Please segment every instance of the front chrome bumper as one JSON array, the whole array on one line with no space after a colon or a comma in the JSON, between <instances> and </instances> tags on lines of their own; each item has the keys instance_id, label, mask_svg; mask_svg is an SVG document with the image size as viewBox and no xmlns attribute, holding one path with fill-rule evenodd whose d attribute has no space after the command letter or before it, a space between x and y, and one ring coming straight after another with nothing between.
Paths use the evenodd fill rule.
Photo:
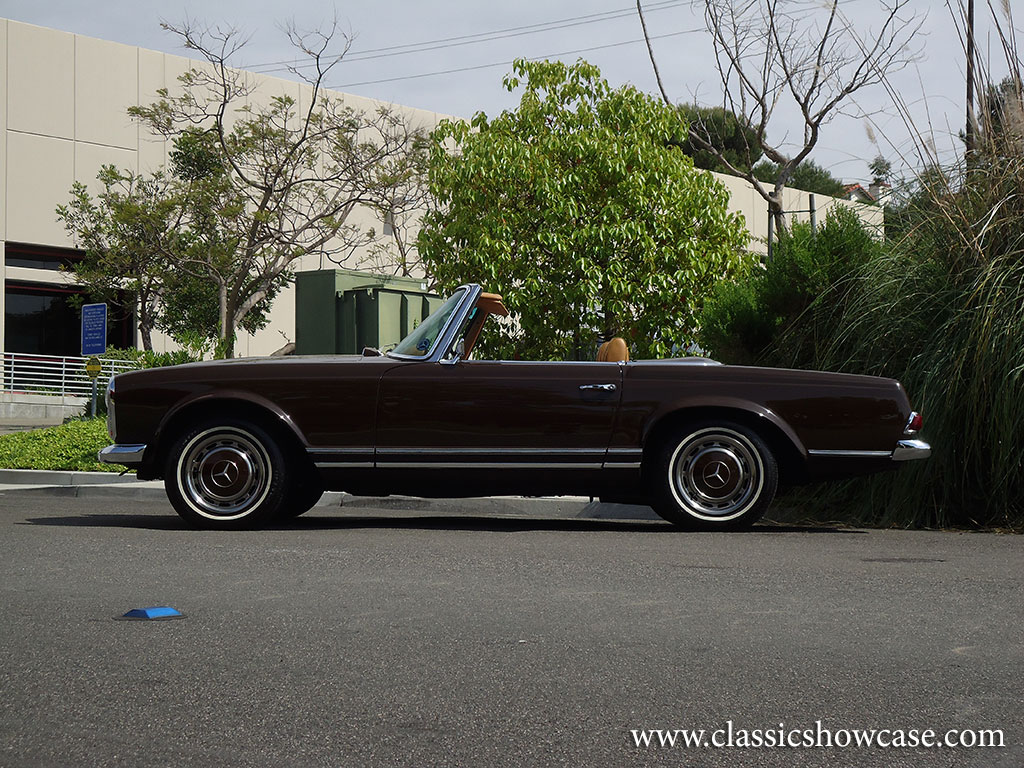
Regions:
<instances>
[{"instance_id":1,"label":"front chrome bumper","mask_svg":"<svg viewBox=\"0 0 1024 768\"><path fill-rule=\"evenodd\" d=\"M146 444L114 444L101 449L98 453L98 460L101 462L125 465L135 465L141 463L146 449Z\"/></svg>"},{"instance_id":2,"label":"front chrome bumper","mask_svg":"<svg viewBox=\"0 0 1024 768\"><path fill-rule=\"evenodd\" d=\"M893 461L904 461L928 458L931 454L931 449L929 444L921 440L915 439L899 440L891 456Z\"/></svg>"}]
</instances>

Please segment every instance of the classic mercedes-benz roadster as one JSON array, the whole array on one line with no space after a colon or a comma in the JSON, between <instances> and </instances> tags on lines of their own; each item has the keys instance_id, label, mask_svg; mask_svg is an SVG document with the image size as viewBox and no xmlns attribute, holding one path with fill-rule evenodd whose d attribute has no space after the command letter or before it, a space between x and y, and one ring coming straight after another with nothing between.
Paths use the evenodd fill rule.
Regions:
<instances>
[{"instance_id":1,"label":"classic mercedes-benz roadster","mask_svg":"<svg viewBox=\"0 0 1024 768\"><path fill-rule=\"evenodd\" d=\"M507 315L500 296L466 284L387 354L224 360L125 373L111 379L107 392L109 432L115 443L100 451L100 460L135 468L140 479L163 478L170 503L185 520L200 527L245 528L303 514L329 489L360 495L404 494L429 498L513 494L587 495L609 501L650 504L663 518L687 528L734 529L751 525L762 516L780 486L883 470L930 454L929 445L915 437L922 424L897 380L855 375L731 366L700 358L631 362L622 339L606 341L594 362L477 360L472 353L488 315Z\"/></svg>"}]
</instances>

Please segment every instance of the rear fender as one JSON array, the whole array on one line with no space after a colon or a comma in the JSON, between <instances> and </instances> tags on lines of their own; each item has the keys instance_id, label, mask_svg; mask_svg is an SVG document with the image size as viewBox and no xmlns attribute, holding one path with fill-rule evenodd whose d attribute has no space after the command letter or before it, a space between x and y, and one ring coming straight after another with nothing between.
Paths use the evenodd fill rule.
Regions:
<instances>
[{"instance_id":1,"label":"rear fender","mask_svg":"<svg viewBox=\"0 0 1024 768\"><path fill-rule=\"evenodd\" d=\"M651 432L666 419L682 413L691 414L696 418L701 418L701 411L732 411L741 412L749 417L768 422L786 437L802 459L806 460L808 455L806 447L791 427L776 413L765 405L738 398L726 396L699 396L679 399L668 403L659 408L645 426L643 440L645 446Z\"/></svg>"}]
</instances>

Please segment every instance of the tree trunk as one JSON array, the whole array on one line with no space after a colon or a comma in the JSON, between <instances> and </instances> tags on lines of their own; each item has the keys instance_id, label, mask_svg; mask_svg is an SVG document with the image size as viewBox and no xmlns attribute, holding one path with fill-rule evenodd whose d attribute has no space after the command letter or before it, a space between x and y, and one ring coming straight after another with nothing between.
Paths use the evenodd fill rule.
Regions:
<instances>
[{"instance_id":1,"label":"tree trunk","mask_svg":"<svg viewBox=\"0 0 1024 768\"><path fill-rule=\"evenodd\" d=\"M610 296L611 292L607 285L607 275L603 279L601 301L602 305L604 325L603 332L604 340L607 341L619 334L618 321L614 312L610 307Z\"/></svg>"},{"instance_id":2,"label":"tree trunk","mask_svg":"<svg viewBox=\"0 0 1024 768\"><path fill-rule=\"evenodd\" d=\"M151 330L149 325L140 322L139 328L144 351L152 352Z\"/></svg>"},{"instance_id":3,"label":"tree trunk","mask_svg":"<svg viewBox=\"0 0 1024 768\"><path fill-rule=\"evenodd\" d=\"M785 218L783 205L785 184L785 180L779 180L777 181L773 190L769 195L769 214L774 220L774 229L777 236L783 235L787 230L787 226Z\"/></svg>"},{"instance_id":4,"label":"tree trunk","mask_svg":"<svg viewBox=\"0 0 1024 768\"><path fill-rule=\"evenodd\" d=\"M234 332L235 320L233 308L229 312L227 290L226 283L221 283L218 290L219 300L219 337L218 348L216 356L226 359L234 358Z\"/></svg>"},{"instance_id":5,"label":"tree trunk","mask_svg":"<svg viewBox=\"0 0 1024 768\"><path fill-rule=\"evenodd\" d=\"M149 306L149 302L142 299L139 303L139 313L138 326L144 350L152 352L152 341L151 336L153 323L152 314Z\"/></svg>"}]
</instances>

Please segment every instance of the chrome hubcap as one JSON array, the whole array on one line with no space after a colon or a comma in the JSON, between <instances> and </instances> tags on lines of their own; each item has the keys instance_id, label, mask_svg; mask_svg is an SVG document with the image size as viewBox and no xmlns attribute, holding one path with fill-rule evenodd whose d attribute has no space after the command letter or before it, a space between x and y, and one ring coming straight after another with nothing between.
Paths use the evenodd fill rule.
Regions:
<instances>
[{"instance_id":1,"label":"chrome hubcap","mask_svg":"<svg viewBox=\"0 0 1024 768\"><path fill-rule=\"evenodd\" d=\"M673 455L669 471L673 494L678 502L696 517L720 520L737 517L748 509L758 497L763 483L762 462L755 448L743 435L726 429L706 429L692 434L681 443Z\"/></svg>"},{"instance_id":2,"label":"chrome hubcap","mask_svg":"<svg viewBox=\"0 0 1024 768\"><path fill-rule=\"evenodd\" d=\"M270 460L264 448L253 436L241 429L221 427L203 432L192 439L185 448L178 464L179 485L185 498L196 512L206 517L225 519L243 516L264 498L269 488Z\"/></svg>"}]
</instances>

